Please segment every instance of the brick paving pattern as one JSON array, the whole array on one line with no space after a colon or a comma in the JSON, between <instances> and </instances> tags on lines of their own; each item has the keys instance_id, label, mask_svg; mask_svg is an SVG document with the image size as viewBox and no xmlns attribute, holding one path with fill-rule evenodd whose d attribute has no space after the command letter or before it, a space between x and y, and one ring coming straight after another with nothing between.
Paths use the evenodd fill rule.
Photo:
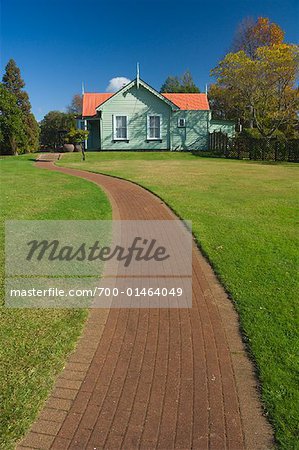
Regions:
<instances>
[{"instance_id":1,"label":"brick paving pattern","mask_svg":"<svg viewBox=\"0 0 299 450\"><path fill-rule=\"evenodd\" d=\"M16 449L77 449L163 449L239 450L243 449L262 450L273 448L272 430L263 415L252 365L246 355L239 332L238 319L231 303L209 265L194 245L192 263L193 309L91 309L85 329L76 349L69 358L38 418ZM110 198L114 219L133 220L169 220L175 217L160 199L135 184L111 177L73 169L56 167L46 158L37 163L38 167L57 171L81 177L96 183L104 189Z\"/></svg>"}]
</instances>

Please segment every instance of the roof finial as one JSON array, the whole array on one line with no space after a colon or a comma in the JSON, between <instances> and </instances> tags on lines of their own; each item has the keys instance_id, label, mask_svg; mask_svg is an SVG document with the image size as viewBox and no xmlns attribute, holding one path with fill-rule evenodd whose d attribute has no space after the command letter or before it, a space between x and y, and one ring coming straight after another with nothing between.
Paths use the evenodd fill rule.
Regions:
<instances>
[{"instance_id":1,"label":"roof finial","mask_svg":"<svg viewBox=\"0 0 299 450\"><path fill-rule=\"evenodd\" d=\"M208 86L206 83L205 88L205 93L207 96L208 92Z\"/></svg>"},{"instance_id":2,"label":"roof finial","mask_svg":"<svg viewBox=\"0 0 299 450\"><path fill-rule=\"evenodd\" d=\"M82 96L83 96L85 92L84 87L84 83L82 80Z\"/></svg>"},{"instance_id":3,"label":"roof finial","mask_svg":"<svg viewBox=\"0 0 299 450\"><path fill-rule=\"evenodd\" d=\"M137 89L139 89L140 73L139 61L138 63L137 61L136 69L137 73L136 78L137 84L136 82L137 86Z\"/></svg>"}]
</instances>

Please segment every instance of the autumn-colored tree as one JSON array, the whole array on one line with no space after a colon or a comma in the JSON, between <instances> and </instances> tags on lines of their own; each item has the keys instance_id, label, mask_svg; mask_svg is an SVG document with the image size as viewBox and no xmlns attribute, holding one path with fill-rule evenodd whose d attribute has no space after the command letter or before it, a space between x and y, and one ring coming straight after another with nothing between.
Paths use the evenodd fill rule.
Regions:
<instances>
[{"instance_id":1,"label":"autumn-colored tree","mask_svg":"<svg viewBox=\"0 0 299 450\"><path fill-rule=\"evenodd\" d=\"M252 18L245 18L239 25L233 42L232 49L233 52L244 51L250 58L255 58L257 49L264 46L269 46L282 44L284 40L284 32L278 24L271 22L269 18L259 17L256 21Z\"/></svg>"},{"instance_id":2,"label":"autumn-colored tree","mask_svg":"<svg viewBox=\"0 0 299 450\"><path fill-rule=\"evenodd\" d=\"M244 118L251 116L255 127L259 130L262 136L270 138L276 130L292 126L297 119L297 113L299 105L299 92L295 84L299 69L299 47L294 45L281 44L277 45L267 46L258 48L254 59L250 58L243 50L236 53L229 53L212 71L212 75L217 77L217 81L212 90L216 95L214 101L228 105L228 111L240 110L240 116Z\"/></svg>"},{"instance_id":3,"label":"autumn-colored tree","mask_svg":"<svg viewBox=\"0 0 299 450\"><path fill-rule=\"evenodd\" d=\"M208 95L210 107L213 112L213 117L216 119L233 120L242 119L243 124L247 122L250 118L247 110L243 101L241 100L239 95L237 95L233 89L225 87L217 83L215 83L210 85Z\"/></svg>"}]
</instances>

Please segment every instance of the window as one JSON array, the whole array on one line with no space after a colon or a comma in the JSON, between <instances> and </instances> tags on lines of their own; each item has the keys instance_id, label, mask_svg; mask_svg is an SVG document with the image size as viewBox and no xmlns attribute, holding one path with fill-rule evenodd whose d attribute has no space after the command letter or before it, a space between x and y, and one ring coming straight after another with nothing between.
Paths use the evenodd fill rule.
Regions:
<instances>
[{"instance_id":1,"label":"window","mask_svg":"<svg viewBox=\"0 0 299 450\"><path fill-rule=\"evenodd\" d=\"M186 126L186 119L184 118L179 118L178 121L178 127L183 128L187 127Z\"/></svg>"},{"instance_id":2,"label":"window","mask_svg":"<svg viewBox=\"0 0 299 450\"><path fill-rule=\"evenodd\" d=\"M160 115L149 115L148 118L147 137L147 139L152 140L160 140L161 138L161 125L162 119Z\"/></svg>"},{"instance_id":3,"label":"window","mask_svg":"<svg viewBox=\"0 0 299 450\"><path fill-rule=\"evenodd\" d=\"M116 115L115 117L114 115L114 140L128 140L128 120L127 116Z\"/></svg>"}]
</instances>

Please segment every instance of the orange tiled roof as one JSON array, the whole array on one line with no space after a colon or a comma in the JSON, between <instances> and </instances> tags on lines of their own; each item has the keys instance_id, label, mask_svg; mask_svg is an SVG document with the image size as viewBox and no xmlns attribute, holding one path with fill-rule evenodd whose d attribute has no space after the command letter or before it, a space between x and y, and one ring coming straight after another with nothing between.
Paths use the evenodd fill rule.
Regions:
<instances>
[{"instance_id":1,"label":"orange tiled roof","mask_svg":"<svg viewBox=\"0 0 299 450\"><path fill-rule=\"evenodd\" d=\"M83 96L83 103L82 114L84 117L93 116L96 114L96 108L113 95L115 95L112 93L85 93Z\"/></svg>"},{"instance_id":2,"label":"orange tiled roof","mask_svg":"<svg viewBox=\"0 0 299 450\"><path fill-rule=\"evenodd\" d=\"M209 105L207 95L202 93L163 93L162 95L176 105L179 109L184 110L209 110ZM114 94L112 93L86 93L83 97L83 110L82 114L84 117L88 117L96 115L96 108L103 103Z\"/></svg>"},{"instance_id":3,"label":"orange tiled roof","mask_svg":"<svg viewBox=\"0 0 299 450\"><path fill-rule=\"evenodd\" d=\"M209 105L207 95L203 93L163 93L162 95L173 103L181 109L184 110L209 110Z\"/></svg>"}]
</instances>

